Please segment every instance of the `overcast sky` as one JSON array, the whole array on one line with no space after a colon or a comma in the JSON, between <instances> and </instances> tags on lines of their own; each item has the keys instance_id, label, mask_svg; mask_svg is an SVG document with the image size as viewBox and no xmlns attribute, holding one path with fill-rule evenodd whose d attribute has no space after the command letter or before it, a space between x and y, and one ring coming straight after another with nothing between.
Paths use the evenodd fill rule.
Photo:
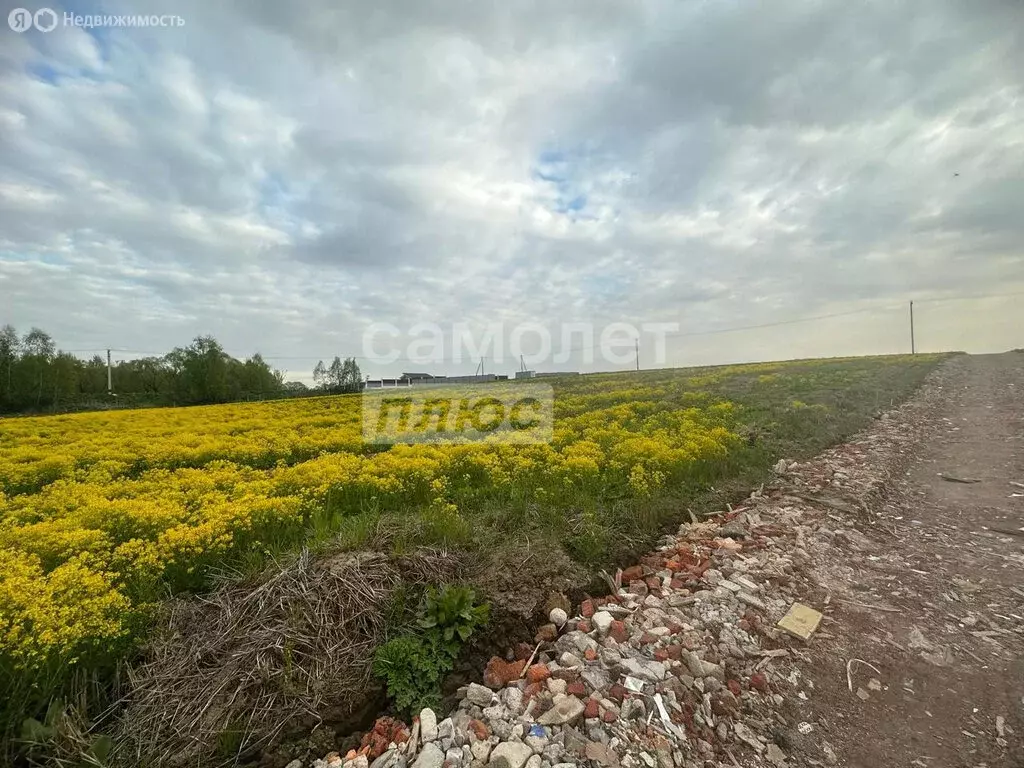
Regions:
<instances>
[{"instance_id":1,"label":"overcast sky","mask_svg":"<svg viewBox=\"0 0 1024 768\"><path fill-rule=\"evenodd\" d=\"M915 299L919 349L1000 350L1024 346L1024 8L1019 0L884 2L513 1L185 0L50 6L74 14L176 13L185 26L14 32L2 22L17 2L0 2L0 323L44 327L66 350L121 349L120 358L167 351L201 333L213 334L236 356L261 351L293 378L307 379L316 358L362 353L362 332L370 322L468 324L539 322L554 329L569 322L676 322L691 335L833 314L832 319L670 339L669 364L909 351L907 301ZM362 366L371 375L422 367L402 362ZM993 295L997 298L935 302L928 299ZM473 372L469 362L440 369Z\"/></svg>"}]
</instances>

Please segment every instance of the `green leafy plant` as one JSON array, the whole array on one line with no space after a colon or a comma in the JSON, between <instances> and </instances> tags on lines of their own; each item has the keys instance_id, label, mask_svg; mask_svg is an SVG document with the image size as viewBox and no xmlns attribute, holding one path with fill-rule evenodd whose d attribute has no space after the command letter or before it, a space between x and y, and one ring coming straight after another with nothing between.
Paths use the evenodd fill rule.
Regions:
<instances>
[{"instance_id":1,"label":"green leafy plant","mask_svg":"<svg viewBox=\"0 0 1024 768\"><path fill-rule=\"evenodd\" d=\"M429 588L417 612L416 630L407 632L393 638L376 650L373 666L374 674L384 680L389 694L399 710L413 714L425 707L435 708L440 702L441 694L440 689L444 676L453 669L455 660L462 645L476 629L486 623L489 617L489 608L486 604L476 605L474 591L464 586L446 585L440 589Z\"/></svg>"},{"instance_id":2,"label":"green leafy plant","mask_svg":"<svg viewBox=\"0 0 1024 768\"><path fill-rule=\"evenodd\" d=\"M474 604L475 595L472 589L464 586L448 585L439 590L432 587L427 590L419 621L419 625L435 647L442 649L453 658L457 655L462 643L468 639L476 628L486 623L489 617L489 605L483 604L478 606Z\"/></svg>"},{"instance_id":3,"label":"green leafy plant","mask_svg":"<svg viewBox=\"0 0 1024 768\"><path fill-rule=\"evenodd\" d=\"M443 675L452 669L451 659L446 654L438 654L423 636L407 634L392 639L377 649L373 665L373 673L384 680L389 694L398 709L408 713L415 713L424 708L438 706L440 699L440 686Z\"/></svg>"}]
</instances>

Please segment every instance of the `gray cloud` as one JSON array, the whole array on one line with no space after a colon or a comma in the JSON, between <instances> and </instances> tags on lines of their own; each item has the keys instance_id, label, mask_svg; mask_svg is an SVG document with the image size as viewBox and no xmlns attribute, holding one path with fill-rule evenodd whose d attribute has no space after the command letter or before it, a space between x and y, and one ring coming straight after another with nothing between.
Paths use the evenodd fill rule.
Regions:
<instances>
[{"instance_id":1,"label":"gray cloud","mask_svg":"<svg viewBox=\"0 0 1024 768\"><path fill-rule=\"evenodd\" d=\"M302 377L318 358L360 352L360 332L373 321L456 323L679 321L686 330L719 329L870 309L827 321L689 339L672 347L676 363L900 350L905 300L1024 291L1020 202L1024 197L1024 11L1015 2L855 4L678 3L661 0L507 4L460 2L311 3L297 8L270 2L182 3L173 9L186 20L184 28L58 29L49 34L0 32L0 321L49 328L62 346L163 351L199 333L215 333L238 355L262 350ZM1020 302L992 299L921 317L933 348L1020 346L1013 329L1024 325ZM155 0L127 5L116 0L103 6L107 13L167 13Z\"/></svg>"}]
</instances>

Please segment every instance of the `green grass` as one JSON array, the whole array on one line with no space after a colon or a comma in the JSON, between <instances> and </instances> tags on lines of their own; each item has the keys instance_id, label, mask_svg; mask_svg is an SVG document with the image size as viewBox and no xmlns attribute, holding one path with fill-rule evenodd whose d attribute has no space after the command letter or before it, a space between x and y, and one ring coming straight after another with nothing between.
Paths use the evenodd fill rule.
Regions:
<instances>
[{"instance_id":1,"label":"green grass","mask_svg":"<svg viewBox=\"0 0 1024 768\"><path fill-rule=\"evenodd\" d=\"M648 416L728 402L733 405L731 430L742 437L723 460L659 487L647 497L630 492L626 477L609 473L587 487L556 490L541 500L527 479L497 488L454 482L449 496L423 504L411 499L391 501L339 492L328 494L322 505L310 512L304 528L283 530L270 539L262 538L213 571L194 574L196 590L209 589L219 578L254 579L270 563L305 545L319 553L368 548L401 554L426 545L466 552L484 578L493 553L514 548L528 550L539 542L567 554L569 562L588 570L625 563L650 547L660 534L673 529L693 511L698 514L721 509L726 501L738 499L769 476L771 466L780 458L805 459L867 427L882 412L906 399L945 356L910 356L798 361L751 365L587 375L554 380L556 421L613 408L624 396L642 404ZM531 566L510 576L528 580ZM222 747L229 753L235 746L228 737ZM161 585L152 585L155 597Z\"/></svg>"}]
</instances>

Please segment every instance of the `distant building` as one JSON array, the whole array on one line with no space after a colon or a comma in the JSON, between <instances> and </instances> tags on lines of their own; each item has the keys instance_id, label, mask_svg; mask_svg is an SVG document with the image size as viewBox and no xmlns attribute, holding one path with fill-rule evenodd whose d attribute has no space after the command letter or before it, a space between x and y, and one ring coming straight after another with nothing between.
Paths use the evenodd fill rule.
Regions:
<instances>
[{"instance_id":1,"label":"distant building","mask_svg":"<svg viewBox=\"0 0 1024 768\"><path fill-rule=\"evenodd\" d=\"M522 370L515 373L515 379L527 379L536 377L536 372L531 370Z\"/></svg>"},{"instance_id":2,"label":"distant building","mask_svg":"<svg viewBox=\"0 0 1024 768\"><path fill-rule=\"evenodd\" d=\"M544 372L540 373L534 373L533 378L545 378L556 377L573 376L580 375L579 372Z\"/></svg>"},{"instance_id":3,"label":"distant building","mask_svg":"<svg viewBox=\"0 0 1024 768\"><path fill-rule=\"evenodd\" d=\"M365 389L376 389L398 387L407 387L412 386L410 382L394 378L390 378L386 379L367 379L365 382Z\"/></svg>"},{"instance_id":4,"label":"distant building","mask_svg":"<svg viewBox=\"0 0 1024 768\"><path fill-rule=\"evenodd\" d=\"M365 388L374 389L396 387L430 386L481 383L501 381L508 381L508 375L484 374L460 376L437 376L427 373L407 373L402 374L399 378L379 379L374 380L366 379Z\"/></svg>"}]
</instances>

